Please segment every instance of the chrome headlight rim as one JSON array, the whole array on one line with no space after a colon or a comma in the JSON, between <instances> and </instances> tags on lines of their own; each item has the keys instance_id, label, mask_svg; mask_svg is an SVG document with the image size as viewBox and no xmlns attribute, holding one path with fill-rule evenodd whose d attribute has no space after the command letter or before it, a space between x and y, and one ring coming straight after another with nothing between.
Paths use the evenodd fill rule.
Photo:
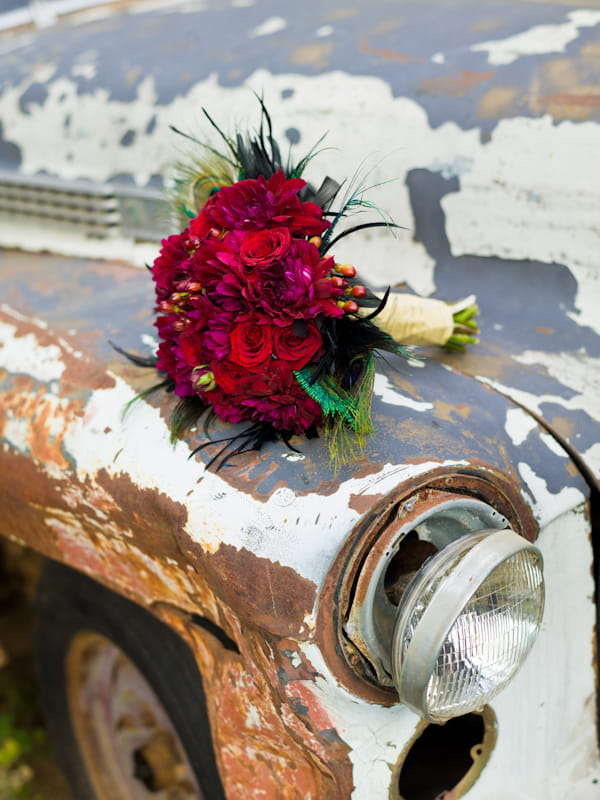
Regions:
<instances>
[{"instance_id":1,"label":"chrome headlight rim","mask_svg":"<svg viewBox=\"0 0 600 800\"><path fill-rule=\"evenodd\" d=\"M351 609L356 602L362 602L374 558L389 548L395 537L395 522L401 514L406 523L420 515L423 509L446 499L466 498L487 504L506 519L508 526L528 541L535 541L539 529L530 507L526 503L517 483L505 472L483 462L462 467L441 467L399 484L396 489L367 506L361 502L361 518L349 533L345 542L332 563L319 593L315 637L325 661L340 685L357 697L384 706L392 706L400 701L392 680L386 685L378 679L364 653L349 639L346 629Z\"/></svg>"},{"instance_id":2,"label":"chrome headlight rim","mask_svg":"<svg viewBox=\"0 0 600 800\"><path fill-rule=\"evenodd\" d=\"M429 703L428 692L443 645L460 616L478 591L497 570L520 554L529 553L536 559L541 576L543 557L538 548L507 527L501 530L495 529L468 534L452 542L427 561L415 576L406 590L399 606L392 644L392 666L394 682L401 702L430 722L439 723L456 716L456 712L433 710ZM474 696L471 702L461 713L471 713L486 704L508 684L519 670L535 640L537 633L531 638L505 678L479 700ZM407 633L415 610L427 593L427 588L435 580L437 584L408 640ZM538 632L544 609L544 587L543 576L538 587L539 603L535 608L536 618L533 626Z\"/></svg>"}]
</instances>

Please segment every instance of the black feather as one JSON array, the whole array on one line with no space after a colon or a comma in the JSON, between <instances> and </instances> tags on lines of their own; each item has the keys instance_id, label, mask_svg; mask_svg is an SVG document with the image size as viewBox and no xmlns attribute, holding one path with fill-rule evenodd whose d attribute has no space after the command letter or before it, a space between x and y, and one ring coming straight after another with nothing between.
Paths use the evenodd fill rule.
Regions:
<instances>
[{"instance_id":1,"label":"black feather","mask_svg":"<svg viewBox=\"0 0 600 800\"><path fill-rule=\"evenodd\" d=\"M361 230L380 227L400 229L407 230L402 226L400 226L392 222L386 222L380 221L378 222L365 223L353 226L343 231L327 241L325 245L321 250L321 254L324 255L333 245L346 236Z\"/></svg>"},{"instance_id":2,"label":"black feather","mask_svg":"<svg viewBox=\"0 0 600 800\"><path fill-rule=\"evenodd\" d=\"M150 367L155 368L158 361L157 355L151 356L143 356L129 352L120 347L113 342L109 340L111 347L122 355L123 355L130 361L140 367Z\"/></svg>"}]
</instances>

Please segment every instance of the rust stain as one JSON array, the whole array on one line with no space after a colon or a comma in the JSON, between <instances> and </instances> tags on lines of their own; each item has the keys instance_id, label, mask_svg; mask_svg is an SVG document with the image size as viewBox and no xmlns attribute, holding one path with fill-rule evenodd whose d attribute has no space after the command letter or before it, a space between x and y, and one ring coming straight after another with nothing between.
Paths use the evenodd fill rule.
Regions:
<instances>
[{"instance_id":1,"label":"rust stain","mask_svg":"<svg viewBox=\"0 0 600 800\"><path fill-rule=\"evenodd\" d=\"M178 535L183 529L187 521L188 513L184 505L171 499L164 493L154 489L140 488L124 473L112 477L104 470L100 470L96 477L96 483L103 490L108 502L104 504L104 509L110 518L115 530L131 530L132 540L151 555L166 556L181 565L184 561L184 557L179 548Z\"/></svg>"},{"instance_id":2,"label":"rust stain","mask_svg":"<svg viewBox=\"0 0 600 800\"><path fill-rule=\"evenodd\" d=\"M556 119L585 120L597 115L600 104L600 85L589 80L600 62L600 46L596 43L587 43L572 57L555 58L543 63L536 73L530 85L529 104L533 113L549 113Z\"/></svg>"},{"instance_id":3,"label":"rust stain","mask_svg":"<svg viewBox=\"0 0 600 800\"><path fill-rule=\"evenodd\" d=\"M458 356L452 353L444 354L444 361L463 374L472 375L484 375L489 379L503 380L507 367L505 354L498 348L488 342L482 344L476 351L472 350Z\"/></svg>"},{"instance_id":4,"label":"rust stain","mask_svg":"<svg viewBox=\"0 0 600 800\"><path fill-rule=\"evenodd\" d=\"M362 515L368 513L374 502L378 500L382 497L381 493L377 494L368 494L364 493L362 494L351 494L349 498L348 505L351 509Z\"/></svg>"},{"instance_id":5,"label":"rust stain","mask_svg":"<svg viewBox=\"0 0 600 800\"><path fill-rule=\"evenodd\" d=\"M583 89L571 92L559 92L550 94L543 96L542 101L546 106L584 106L595 107L600 105L600 92Z\"/></svg>"},{"instance_id":6,"label":"rust stain","mask_svg":"<svg viewBox=\"0 0 600 800\"><path fill-rule=\"evenodd\" d=\"M258 556L244 548L238 549L230 545L222 544L216 552L209 555L199 553L199 547L189 539L184 545L191 558L196 553L201 558L210 585L223 601L245 619L252 619L253 623L281 636L296 636L304 638L309 634L304 619L313 611L316 597L316 587L314 583L304 578L292 569Z\"/></svg>"},{"instance_id":7,"label":"rust stain","mask_svg":"<svg viewBox=\"0 0 600 800\"><path fill-rule=\"evenodd\" d=\"M291 63L297 66L311 67L317 70L323 70L330 66L329 57L334 45L330 42L321 42L319 43L313 43L297 47L292 52L290 57Z\"/></svg>"},{"instance_id":8,"label":"rust stain","mask_svg":"<svg viewBox=\"0 0 600 800\"><path fill-rule=\"evenodd\" d=\"M474 32L481 33L496 30L504 25L504 20L499 18L490 18L486 19L481 19L470 23L467 29Z\"/></svg>"},{"instance_id":9,"label":"rust stain","mask_svg":"<svg viewBox=\"0 0 600 800\"><path fill-rule=\"evenodd\" d=\"M556 89L569 89L579 84L579 76L578 67L575 59L561 57L559 58L553 58L541 64L539 71L534 79L542 86L552 86Z\"/></svg>"},{"instance_id":10,"label":"rust stain","mask_svg":"<svg viewBox=\"0 0 600 800\"><path fill-rule=\"evenodd\" d=\"M600 69L600 41L591 41L582 45L579 51L579 58L583 64L594 69Z\"/></svg>"},{"instance_id":11,"label":"rust stain","mask_svg":"<svg viewBox=\"0 0 600 800\"><path fill-rule=\"evenodd\" d=\"M548 423L551 429L557 433L563 438L567 440L570 440L576 432L576 424L574 420L568 417L559 416L555 416L550 419Z\"/></svg>"},{"instance_id":12,"label":"rust stain","mask_svg":"<svg viewBox=\"0 0 600 800\"><path fill-rule=\"evenodd\" d=\"M128 69L125 75L125 81L127 85L132 86L136 85L142 76L143 72L142 68L138 66L133 66Z\"/></svg>"},{"instance_id":13,"label":"rust stain","mask_svg":"<svg viewBox=\"0 0 600 800\"><path fill-rule=\"evenodd\" d=\"M481 72L470 70L461 70L458 74L448 75L422 80L419 84L418 90L420 94L431 95L433 96L442 95L454 97L461 97L465 95L474 88L487 81L491 80L496 74L495 70L485 72Z\"/></svg>"},{"instance_id":14,"label":"rust stain","mask_svg":"<svg viewBox=\"0 0 600 800\"><path fill-rule=\"evenodd\" d=\"M206 615L217 623L214 595L220 595L219 605L231 609L237 618L248 620L278 635L306 638L310 633L304 619L313 612L316 596L316 585L289 568L257 556L248 550L222 545L216 553L208 555L183 531L187 520L187 509L159 491L137 487L127 475L110 476L104 471L82 481L68 469L63 470L59 477L51 476L27 456L5 448L0 455L0 503L4 518L3 533L56 560L64 561L95 576L99 581L145 605L164 602Z\"/></svg>"},{"instance_id":15,"label":"rust stain","mask_svg":"<svg viewBox=\"0 0 600 800\"><path fill-rule=\"evenodd\" d=\"M189 596L195 591L201 596L202 578L183 564L176 540L172 534L173 522L165 509L160 513L164 495L142 492L141 499L134 486L128 497L116 497L88 478L83 482L67 469L53 476L26 455L4 448L0 453L0 505L3 511L3 534L13 537L22 544L51 558L68 563L91 574L95 579L145 605L162 600L199 610ZM146 518L140 512L143 504Z\"/></svg>"},{"instance_id":16,"label":"rust stain","mask_svg":"<svg viewBox=\"0 0 600 800\"><path fill-rule=\"evenodd\" d=\"M347 7L343 7L331 11L326 14L323 18L323 22L331 22L344 19L348 19L357 16L359 12L358 8Z\"/></svg>"},{"instance_id":17,"label":"rust stain","mask_svg":"<svg viewBox=\"0 0 600 800\"><path fill-rule=\"evenodd\" d=\"M81 402L71 401L58 413L46 400L44 387L39 387L36 405L37 409L35 423L31 426L28 435L28 443L32 457L43 463L53 464L62 469L68 468L68 462L64 456L62 449L62 445L69 421L83 413L83 407ZM56 420L60 421L58 425L54 424Z\"/></svg>"},{"instance_id":18,"label":"rust stain","mask_svg":"<svg viewBox=\"0 0 600 800\"><path fill-rule=\"evenodd\" d=\"M443 419L449 422L456 422L457 417L458 417L464 420L468 419L473 410L465 403L455 404L447 403L440 399L436 399L434 404L435 406L436 417Z\"/></svg>"},{"instance_id":19,"label":"rust stain","mask_svg":"<svg viewBox=\"0 0 600 800\"><path fill-rule=\"evenodd\" d=\"M424 59L411 56L404 53L386 48L379 48L371 46L367 37L363 37L360 41L359 47L359 51L366 54L375 55L383 59L396 61L402 64L406 64L415 61L424 61Z\"/></svg>"},{"instance_id":20,"label":"rust stain","mask_svg":"<svg viewBox=\"0 0 600 800\"><path fill-rule=\"evenodd\" d=\"M390 34L402 27L402 21L396 17L391 19L385 19L380 21L369 29L369 34L373 36Z\"/></svg>"},{"instance_id":21,"label":"rust stain","mask_svg":"<svg viewBox=\"0 0 600 800\"><path fill-rule=\"evenodd\" d=\"M494 86L487 91L479 101L477 107L477 113L479 117L486 119L494 119L500 117L504 117L510 114L511 108L520 95L519 91L511 87ZM515 107L514 113L517 112Z\"/></svg>"},{"instance_id":22,"label":"rust stain","mask_svg":"<svg viewBox=\"0 0 600 800\"><path fill-rule=\"evenodd\" d=\"M280 681L281 659L289 661L277 640L269 641L251 630L244 630L244 652L241 657L223 650L215 640L196 629L188 630L188 637L203 676L217 758L229 797L259 796L267 800L295 800L306 797L326 797L332 800L342 800L350 795L353 783L347 747L332 729L327 715L311 691L315 675L314 670L304 670L307 676L304 687L284 685Z\"/></svg>"},{"instance_id":23,"label":"rust stain","mask_svg":"<svg viewBox=\"0 0 600 800\"><path fill-rule=\"evenodd\" d=\"M60 503L60 494L59 483L50 477L30 458L20 453L12 452L7 448L1 448L0 453L0 508L2 508L2 534L11 536L20 543L57 560L61 560L61 553L54 536L50 535L40 512L39 502L42 498L50 504Z\"/></svg>"}]
</instances>

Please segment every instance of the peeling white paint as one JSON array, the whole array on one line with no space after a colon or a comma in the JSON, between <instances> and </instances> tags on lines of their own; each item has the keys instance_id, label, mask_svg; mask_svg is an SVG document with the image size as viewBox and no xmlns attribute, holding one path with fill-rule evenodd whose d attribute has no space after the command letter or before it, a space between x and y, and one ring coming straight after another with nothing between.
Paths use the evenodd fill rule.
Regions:
<instances>
[{"instance_id":1,"label":"peeling white paint","mask_svg":"<svg viewBox=\"0 0 600 800\"><path fill-rule=\"evenodd\" d=\"M584 452L582 454L583 459L596 474L600 474L600 442L598 442Z\"/></svg>"},{"instance_id":2,"label":"peeling white paint","mask_svg":"<svg viewBox=\"0 0 600 800\"><path fill-rule=\"evenodd\" d=\"M579 489L574 487L564 487L556 494L549 491L545 480L534 472L530 465L521 461L518 465L519 474L530 491L530 503L533 508L534 515L539 524L543 527L569 510L585 501L585 497Z\"/></svg>"},{"instance_id":3,"label":"peeling white paint","mask_svg":"<svg viewBox=\"0 0 600 800\"><path fill-rule=\"evenodd\" d=\"M516 356L515 360L522 364L533 365L542 365L552 377L576 393L577 404L572 400L570 404L570 408L580 408L596 419L600 419L600 358L589 356L582 347L579 351L558 353L528 350Z\"/></svg>"},{"instance_id":4,"label":"peeling white paint","mask_svg":"<svg viewBox=\"0 0 600 800\"><path fill-rule=\"evenodd\" d=\"M271 35L285 29L287 27L287 23L285 19L277 15L266 20L257 26L248 33L249 38L253 38Z\"/></svg>"},{"instance_id":5,"label":"peeling white paint","mask_svg":"<svg viewBox=\"0 0 600 800\"><path fill-rule=\"evenodd\" d=\"M22 417L15 417L14 413L10 409L5 412L4 428L3 437L4 441L9 442L14 449L21 453L27 453L29 449L27 439L30 427L29 420ZM0 357L2 352L0 348Z\"/></svg>"},{"instance_id":6,"label":"peeling white paint","mask_svg":"<svg viewBox=\"0 0 600 800\"><path fill-rule=\"evenodd\" d=\"M565 264L579 282L575 300L578 311L576 321L600 333L600 272L597 255L600 250L600 195L595 181L591 180L590 166L596 163L600 140L600 125L592 122L578 123L566 121L556 125L549 115L538 119L521 118L499 121L488 144L477 144L472 148L472 168L461 175L460 191L445 196L442 203L446 216L446 229L453 255L477 255ZM527 265L523 266L523 280L527 280Z\"/></svg>"},{"instance_id":7,"label":"peeling white paint","mask_svg":"<svg viewBox=\"0 0 600 800\"><path fill-rule=\"evenodd\" d=\"M387 464L379 472L366 478L346 480L334 495L324 496L314 494L298 497L289 493L283 506L277 491L260 507L252 497L229 486L223 478L205 471L196 461L188 461L189 448L183 443L170 445L168 431L157 410L144 403L138 403L121 425L118 416L133 392L117 378L117 388L97 391L92 398L84 422L75 421L65 437L65 444L76 460L79 477L92 476L101 467L111 475L125 471L138 486L158 489L177 502L185 503L189 514L186 530L193 540L212 553L223 543L250 550L258 556L292 568L309 580L320 583L348 531L358 520L360 515L350 507L351 495L384 494L393 490L400 482L443 465L438 463L413 466ZM445 466L456 466L458 462L448 462ZM104 434L107 427L112 433Z\"/></svg>"},{"instance_id":8,"label":"peeling white paint","mask_svg":"<svg viewBox=\"0 0 600 800\"><path fill-rule=\"evenodd\" d=\"M317 647L310 643L301 643L301 649L318 674L315 684L315 696L318 703L326 709L338 734L350 747L349 757L353 766L354 789L351 795L352 800L363 800L367 798L386 797L390 795L391 770L406 743L413 735L419 720L416 714L401 704L385 707L366 702L352 694L339 685L330 671Z\"/></svg>"},{"instance_id":9,"label":"peeling white paint","mask_svg":"<svg viewBox=\"0 0 600 800\"><path fill-rule=\"evenodd\" d=\"M261 716L258 710L255 706L248 706L247 709L246 719L246 723L249 728L259 728L261 724Z\"/></svg>"},{"instance_id":10,"label":"peeling white paint","mask_svg":"<svg viewBox=\"0 0 600 800\"><path fill-rule=\"evenodd\" d=\"M334 33L334 29L332 25L322 25L315 31L315 35L320 38L329 37Z\"/></svg>"},{"instance_id":11,"label":"peeling white paint","mask_svg":"<svg viewBox=\"0 0 600 800\"><path fill-rule=\"evenodd\" d=\"M566 379L564 383L577 391L578 385L582 392L568 399L559 395L542 394L538 395L508 386L499 382L480 375L477 380L493 388L497 391L537 414L541 417L545 417L543 406L547 404L553 404L563 408L567 411L583 411L598 420L598 397L594 394L593 385L595 381L593 376L580 376L583 380L576 380L570 384ZM581 452L582 459L596 475L600 474L600 445L595 444L585 452ZM560 364L561 359L568 358L570 354L563 354L557 357L556 365ZM563 376L559 370L555 375L560 380ZM553 448L549 440L544 439L547 445ZM556 444L556 453L561 447ZM574 446L578 448L578 443L574 441ZM554 356L549 361L550 364ZM544 356L548 354L540 354Z\"/></svg>"},{"instance_id":12,"label":"peeling white paint","mask_svg":"<svg viewBox=\"0 0 600 800\"><path fill-rule=\"evenodd\" d=\"M581 409L581 398L576 397L568 399L559 395L541 394L535 394L509 386L500 382L482 375L477 375L476 379L515 401L526 408L531 410L543 417L541 406L547 403L556 404L566 409L573 410Z\"/></svg>"},{"instance_id":13,"label":"peeling white paint","mask_svg":"<svg viewBox=\"0 0 600 800\"><path fill-rule=\"evenodd\" d=\"M537 427L537 423L532 416L520 408L509 408L506 413L505 426L505 430L515 446L521 445L527 438L530 432Z\"/></svg>"},{"instance_id":14,"label":"peeling white paint","mask_svg":"<svg viewBox=\"0 0 600 800\"><path fill-rule=\"evenodd\" d=\"M143 333L140 337L142 344L148 348L151 354L156 353L159 343L156 337L146 333Z\"/></svg>"},{"instance_id":15,"label":"peeling white paint","mask_svg":"<svg viewBox=\"0 0 600 800\"><path fill-rule=\"evenodd\" d=\"M469 795L469 800L510 800L596 800L600 770L596 738L595 709L595 678L593 660L595 609L593 601L592 552L584 510L582 505L559 517L542 530L536 543L543 553L546 588L546 604L541 632L525 664L510 684L491 704L498 718L498 739L490 760Z\"/></svg>"},{"instance_id":16,"label":"peeling white paint","mask_svg":"<svg viewBox=\"0 0 600 800\"><path fill-rule=\"evenodd\" d=\"M38 27L43 28L54 24L58 16L94 6L110 3L114 0L45 0L41 1L36 2L30 2L23 7L0 14L0 31L23 25L34 24Z\"/></svg>"},{"instance_id":17,"label":"peeling white paint","mask_svg":"<svg viewBox=\"0 0 600 800\"><path fill-rule=\"evenodd\" d=\"M540 433L540 439L548 448L553 454L563 458L567 458L569 457L567 453L560 444L553 436L548 433Z\"/></svg>"},{"instance_id":18,"label":"peeling white paint","mask_svg":"<svg viewBox=\"0 0 600 800\"><path fill-rule=\"evenodd\" d=\"M8 323L0 322L0 363L8 372L29 375L40 381L46 383L60 378L64 371L64 365L61 360L61 349L55 344L44 346L39 344L34 334L29 333L16 338L17 327Z\"/></svg>"},{"instance_id":19,"label":"peeling white paint","mask_svg":"<svg viewBox=\"0 0 600 800\"><path fill-rule=\"evenodd\" d=\"M97 64L91 60L87 62L81 62L73 66L71 70L71 74L74 77L81 77L90 80L96 76L97 68Z\"/></svg>"},{"instance_id":20,"label":"peeling white paint","mask_svg":"<svg viewBox=\"0 0 600 800\"><path fill-rule=\"evenodd\" d=\"M523 56L538 55L555 52L564 52L567 46L578 37L580 28L596 26L600 21L600 11L582 9L569 12L567 16L567 22L555 24L537 25L518 34L502 39L483 42L472 46L471 50L477 52L486 52L488 56L488 62L495 66L510 64Z\"/></svg>"},{"instance_id":21,"label":"peeling white paint","mask_svg":"<svg viewBox=\"0 0 600 800\"><path fill-rule=\"evenodd\" d=\"M262 93L273 117L275 137L285 142L285 130L293 126L302 134L296 153L301 155L327 131L326 150L310 164L306 176L317 183L326 173L341 179L368 172L368 184L382 184L367 195L408 232L364 231L339 243L335 255L356 265L364 279L376 286L406 282L420 295L433 292L433 261L421 244L412 240L413 217L405 180L410 169L423 168L460 178L460 190L443 198L448 238L454 255L468 254L564 263L580 283L576 301L576 320L600 332L600 319L596 311L600 298L600 280L596 254L600 251L600 196L589 174L600 147L600 125L592 122L555 124L551 117L503 119L493 130L490 141L482 143L479 129L465 130L450 122L433 129L423 108L411 99L395 97L383 79L332 72L315 76L273 75L260 69L241 87L222 87L215 73L167 105L157 105L153 77L147 76L139 84L133 102L116 101L104 91L81 95L74 80L64 77L48 82L48 95L42 104L32 103L28 114L21 114L18 100L34 81L33 76L4 91L0 103L5 138L22 149L22 171L28 175L51 167L59 177L105 181L116 173L132 172L138 185L145 185L153 173L168 175L172 162L180 157L184 143L168 129L173 122L184 130L203 137L201 106L208 108L226 131L246 122L251 127L258 119L258 107L250 88ZM60 232L41 231L31 246L76 254L79 246L83 255L120 256L138 263L149 260L127 242L78 242ZM6 222L0 229L0 241L12 247L32 238L32 230L12 232ZM119 143L127 131L134 131L130 146ZM147 125L154 116L156 121L150 134ZM66 131L64 121L69 114L72 123Z\"/></svg>"},{"instance_id":22,"label":"peeling white paint","mask_svg":"<svg viewBox=\"0 0 600 800\"><path fill-rule=\"evenodd\" d=\"M202 121L201 106L209 108L223 129L231 130L246 121L250 127L258 120L258 105L250 88L263 93L273 119L276 138L285 142L285 130L292 127L299 129L302 139L296 150L298 157L329 131L324 145L329 148L312 162L306 174L317 183L326 173L341 179L368 172L368 184L381 184L367 196L392 214L396 222L408 228L409 232L370 231L352 237L351 245L341 242L335 253L342 259L350 259L373 286L407 281L413 290L423 295L433 292L433 262L421 244L413 242L409 231L413 224L408 192L404 182L407 170L414 167L438 167L455 163L463 165L478 140L478 131L465 132L451 122L432 130L423 109L411 100L394 97L387 83L379 78L351 76L338 71L311 77L294 75L273 75L261 70L251 76L244 87L222 87L214 74L165 106L156 105L156 92L152 77L146 77L137 87L135 100L127 103L112 99L105 91L79 95L76 82L64 76L48 83L48 95L42 104L32 104L28 115L19 112L19 99L33 81L27 79L17 86L5 90L0 100L0 116L5 120L4 137L21 148L23 173L31 175L52 165L53 172L64 179L86 178L101 182L120 172L132 173L137 185L145 185L153 173L168 175L172 163L180 157L184 142L168 128L174 121L181 129L200 135L208 131ZM377 119L379 124L367 126L373 137L365 144L365 119ZM127 131L134 131L130 146L119 144ZM61 234L55 236L52 245L60 251ZM156 116L153 131L148 133L148 123ZM69 114L72 122L65 131L64 120ZM290 97L283 91L291 87L294 91ZM389 131L398 131L392 142ZM10 236L10 230L4 230L1 237ZM20 233L21 243L29 238ZM43 126L45 137L37 135Z\"/></svg>"},{"instance_id":23,"label":"peeling white paint","mask_svg":"<svg viewBox=\"0 0 600 800\"><path fill-rule=\"evenodd\" d=\"M419 412L433 409L433 403L414 400L393 387L386 375L378 372L375 376L373 391L374 395L378 396L383 402L397 406L406 407Z\"/></svg>"}]
</instances>

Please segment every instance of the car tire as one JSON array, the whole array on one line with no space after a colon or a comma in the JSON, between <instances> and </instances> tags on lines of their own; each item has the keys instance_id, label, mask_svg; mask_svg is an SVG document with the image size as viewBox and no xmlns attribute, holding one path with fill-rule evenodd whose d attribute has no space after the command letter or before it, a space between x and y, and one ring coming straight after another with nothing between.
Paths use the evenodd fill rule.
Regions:
<instances>
[{"instance_id":1,"label":"car tire","mask_svg":"<svg viewBox=\"0 0 600 800\"><path fill-rule=\"evenodd\" d=\"M163 790L165 797L184 800L225 800L215 760L202 680L191 650L178 635L141 607L72 569L48 560L40 577L35 604L35 647L42 702L51 740L76 800L150 800Z\"/></svg>"}]
</instances>

